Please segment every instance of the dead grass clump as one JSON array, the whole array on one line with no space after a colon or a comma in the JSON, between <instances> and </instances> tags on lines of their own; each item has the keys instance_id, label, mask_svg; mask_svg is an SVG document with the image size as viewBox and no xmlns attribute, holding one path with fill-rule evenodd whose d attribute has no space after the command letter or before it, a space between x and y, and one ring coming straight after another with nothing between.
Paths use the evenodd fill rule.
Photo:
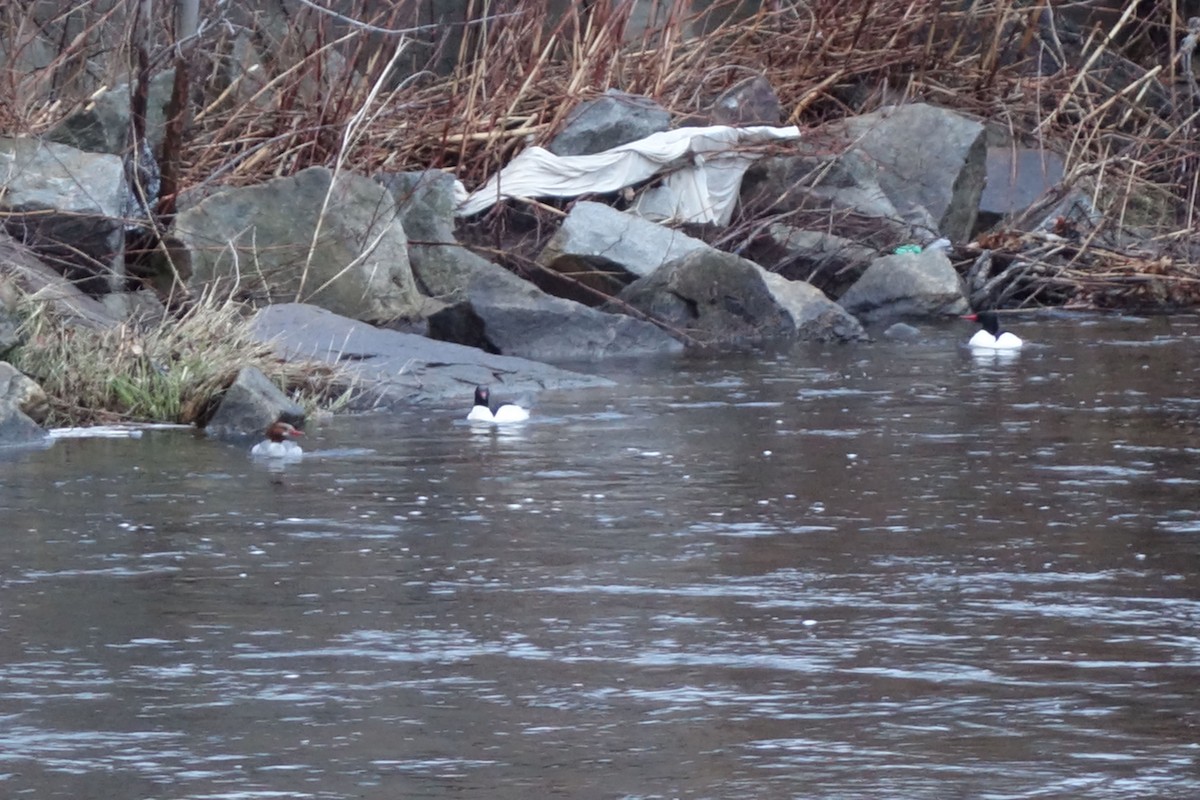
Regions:
<instances>
[{"instance_id":1,"label":"dead grass clump","mask_svg":"<svg viewBox=\"0 0 1200 800\"><path fill-rule=\"evenodd\" d=\"M284 362L274 356L271 348L252 338L243 305L209 296L201 298L177 319L168 319L144 329L129 323L98 331L63 325L44 306L28 298L23 303L22 343L9 357L15 366L39 382L51 400L50 425L74 425L137 421L203 424L211 414L217 401L242 368L255 366L299 402L313 408L336 406L348 400L350 379L324 363Z\"/></svg>"}]
</instances>

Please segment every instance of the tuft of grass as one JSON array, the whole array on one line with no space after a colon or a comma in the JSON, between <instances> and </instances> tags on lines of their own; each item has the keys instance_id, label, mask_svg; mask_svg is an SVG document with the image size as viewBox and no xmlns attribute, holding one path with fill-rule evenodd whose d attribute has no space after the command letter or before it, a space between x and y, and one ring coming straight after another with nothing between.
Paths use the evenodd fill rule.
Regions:
<instances>
[{"instance_id":1,"label":"tuft of grass","mask_svg":"<svg viewBox=\"0 0 1200 800\"><path fill-rule=\"evenodd\" d=\"M244 367L257 367L294 399L311 409L340 407L348 401L351 391L349 378L328 364L316 362L284 362L275 357L271 348L252 337L244 306L230 299L217 299L210 294L202 296L181 315L144 327L129 322L106 330L88 330L63 324L41 303L30 297L23 301L22 343L9 355L12 364L39 382L50 399L49 425L79 425L134 421L205 424L223 393Z\"/></svg>"}]
</instances>

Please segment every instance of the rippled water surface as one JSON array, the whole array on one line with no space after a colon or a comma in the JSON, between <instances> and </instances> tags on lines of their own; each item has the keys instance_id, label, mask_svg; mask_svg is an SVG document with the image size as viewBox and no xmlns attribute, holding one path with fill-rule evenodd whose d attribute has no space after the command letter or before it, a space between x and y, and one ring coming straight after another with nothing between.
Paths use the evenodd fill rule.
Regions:
<instances>
[{"instance_id":1,"label":"rippled water surface","mask_svg":"<svg viewBox=\"0 0 1200 800\"><path fill-rule=\"evenodd\" d=\"M15 798L504 798L564 797L865 798L1200 798L1200 322L1194 319L1044 317L1024 320L1020 331L1038 344L1010 357L974 358L959 344L971 331L949 326L914 344L803 346L764 355L603 367L615 388L542 394L532 422L510 433L475 429L458 420L466 409L422 408L396 415L342 418L309 427L306 460L276 471L250 461L241 450L170 430L131 440L61 440L48 450L0 454L0 795Z\"/></svg>"}]
</instances>

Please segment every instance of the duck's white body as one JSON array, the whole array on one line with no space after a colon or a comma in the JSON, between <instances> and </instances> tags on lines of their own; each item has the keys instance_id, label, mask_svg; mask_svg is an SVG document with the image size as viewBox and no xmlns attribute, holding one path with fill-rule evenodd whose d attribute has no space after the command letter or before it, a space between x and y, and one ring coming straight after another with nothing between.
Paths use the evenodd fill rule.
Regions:
<instances>
[{"instance_id":1,"label":"duck's white body","mask_svg":"<svg viewBox=\"0 0 1200 800\"><path fill-rule=\"evenodd\" d=\"M508 403L499 405L493 408L490 403L490 390L486 387L481 386L476 388L473 407L467 416L467 421L497 424L517 423L528 420L530 415L527 409L515 404Z\"/></svg>"},{"instance_id":2,"label":"duck's white body","mask_svg":"<svg viewBox=\"0 0 1200 800\"><path fill-rule=\"evenodd\" d=\"M528 420L530 415L528 410L513 404L500 405L494 413L489 407L482 405L474 405L467 417L469 421L499 424L521 422Z\"/></svg>"},{"instance_id":3,"label":"duck's white body","mask_svg":"<svg viewBox=\"0 0 1200 800\"><path fill-rule=\"evenodd\" d=\"M1023 341L1016 335L1001 329L997 314L990 310L964 315L963 318L979 322L983 328L974 334L967 344L972 348L981 350L1008 351L1015 350L1022 347Z\"/></svg>"},{"instance_id":4,"label":"duck's white body","mask_svg":"<svg viewBox=\"0 0 1200 800\"><path fill-rule=\"evenodd\" d=\"M289 438L303 436L302 432L290 424L279 420L268 427L265 433L267 439L255 445L251 451L252 457L268 459L292 461L300 459L303 453L302 448Z\"/></svg>"},{"instance_id":5,"label":"duck's white body","mask_svg":"<svg viewBox=\"0 0 1200 800\"><path fill-rule=\"evenodd\" d=\"M258 458L297 460L303 457L303 449L293 441L282 441L278 442L265 440L252 447L251 455Z\"/></svg>"},{"instance_id":6,"label":"duck's white body","mask_svg":"<svg viewBox=\"0 0 1200 800\"><path fill-rule=\"evenodd\" d=\"M974 348L996 350L1013 350L1021 348L1024 343L1022 339L1010 332L1003 331L997 337L985 330L978 330L971 338L968 343L970 347Z\"/></svg>"}]
</instances>

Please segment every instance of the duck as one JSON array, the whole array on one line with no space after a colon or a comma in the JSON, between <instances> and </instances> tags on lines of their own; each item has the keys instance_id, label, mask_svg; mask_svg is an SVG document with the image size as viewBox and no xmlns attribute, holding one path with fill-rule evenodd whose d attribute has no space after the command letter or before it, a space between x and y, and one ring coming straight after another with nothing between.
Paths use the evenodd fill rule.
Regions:
<instances>
[{"instance_id":1,"label":"duck","mask_svg":"<svg viewBox=\"0 0 1200 800\"><path fill-rule=\"evenodd\" d=\"M473 406L467 417L468 421L500 424L522 422L528 419L530 415L529 411L519 405L511 403L500 404L492 401L489 388L481 385L475 389Z\"/></svg>"},{"instance_id":2,"label":"duck","mask_svg":"<svg viewBox=\"0 0 1200 800\"><path fill-rule=\"evenodd\" d=\"M1001 330L997 315L991 311L983 311L965 315L961 318L981 323L982 329L974 334L968 343L969 347L993 350L1014 350L1020 348L1024 343L1022 339L1010 332Z\"/></svg>"},{"instance_id":3,"label":"duck","mask_svg":"<svg viewBox=\"0 0 1200 800\"><path fill-rule=\"evenodd\" d=\"M280 420L271 424L265 431L266 440L255 445L250 452L253 457L290 460L296 460L302 457L303 452L300 446L289 439L302 436L302 432L290 424Z\"/></svg>"}]
</instances>

